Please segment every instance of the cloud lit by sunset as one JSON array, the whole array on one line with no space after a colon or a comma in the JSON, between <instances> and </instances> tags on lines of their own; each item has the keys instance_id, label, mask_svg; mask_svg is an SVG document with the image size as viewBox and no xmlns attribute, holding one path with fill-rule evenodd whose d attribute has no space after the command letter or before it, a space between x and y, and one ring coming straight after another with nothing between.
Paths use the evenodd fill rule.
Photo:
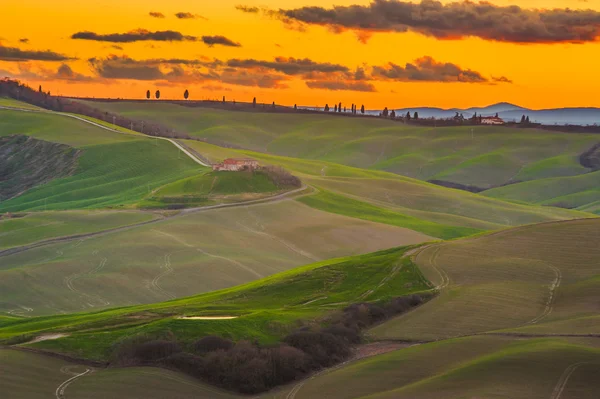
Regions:
<instances>
[{"instance_id":1,"label":"cloud lit by sunset","mask_svg":"<svg viewBox=\"0 0 600 399\"><path fill-rule=\"evenodd\" d=\"M226 96L242 101L251 101L254 96L269 103L313 106L336 102L368 104L370 108L417 106L464 107L505 101L535 108L574 106L600 106L600 80L596 78L600 51L600 4L562 0L533 1L495 0L491 2L368 0L340 0L333 2L313 0L222 0L218 2L175 0L168 2L149 0L83 2L76 0L3 0L0 33L0 75L19 79L32 86L42 85L54 94L86 97L143 98L147 90L160 89L164 98L180 99L187 88L192 99L211 99Z\"/></svg>"}]
</instances>

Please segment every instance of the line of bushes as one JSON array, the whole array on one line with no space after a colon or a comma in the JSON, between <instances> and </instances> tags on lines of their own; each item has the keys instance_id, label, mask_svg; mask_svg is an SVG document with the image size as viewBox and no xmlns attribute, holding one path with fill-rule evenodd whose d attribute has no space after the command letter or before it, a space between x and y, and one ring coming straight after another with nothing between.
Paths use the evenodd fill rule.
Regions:
<instances>
[{"instance_id":1,"label":"line of bushes","mask_svg":"<svg viewBox=\"0 0 600 399\"><path fill-rule=\"evenodd\" d=\"M357 303L330 315L323 322L321 326L303 327L287 335L279 344L271 346L262 346L256 342L244 341L234 342L225 338L214 336L206 336L192 343L177 342L176 338L162 339L155 339L145 336L136 336L121 342L115 349L111 365L122 366L153 365L177 370L198 378L210 384L232 391L249 394L258 393L306 377L309 373L338 364L350 358L353 352L353 347L363 341L361 331L385 320L410 310L428 300L430 296L420 295L412 295L405 297L398 297L386 303Z\"/></svg>"}]
</instances>

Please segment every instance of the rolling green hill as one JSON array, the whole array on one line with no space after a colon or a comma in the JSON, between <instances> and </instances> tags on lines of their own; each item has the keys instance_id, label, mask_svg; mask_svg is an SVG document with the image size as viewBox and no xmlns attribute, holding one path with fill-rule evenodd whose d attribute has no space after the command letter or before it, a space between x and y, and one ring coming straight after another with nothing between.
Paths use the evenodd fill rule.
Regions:
<instances>
[{"instance_id":1,"label":"rolling green hill","mask_svg":"<svg viewBox=\"0 0 600 399\"><path fill-rule=\"evenodd\" d=\"M148 102L87 102L92 106L137 119L144 119L165 125L211 143L297 158L314 159L363 168L384 170L424 180L441 180L479 187L484 189L509 183L542 178L578 175L589 171L579 164L578 156L600 140L598 135L558 133L535 129L509 129L501 127L477 126L431 128L403 124L377 118L344 117L313 114L284 114L239 112L199 107L187 107L173 104Z\"/></svg>"},{"instance_id":2,"label":"rolling green hill","mask_svg":"<svg viewBox=\"0 0 600 399\"><path fill-rule=\"evenodd\" d=\"M43 333L65 333L66 337L32 343L32 347L52 350L95 359L107 359L116 343L125 337L138 334L148 334L159 337L165 334L173 334L181 340L188 341L211 333L235 339L257 339L263 342L275 342L296 327L301 319L309 322L333 309L343 308L348 304L364 301L388 300L399 296L430 290L431 286L407 257L402 257L407 248L397 248L370 254L323 261L298 268L240 286L196 296L149 305L118 308L97 312L30 318L4 322L0 327L0 340L15 339L23 341ZM180 315L191 316L240 316L227 320L207 320L181 319Z\"/></svg>"},{"instance_id":3,"label":"rolling green hill","mask_svg":"<svg viewBox=\"0 0 600 399\"><path fill-rule=\"evenodd\" d=\"M166 184L197 174L203 169L187 157L182 157L173 145L165 141L154 141L143 136L126 135L109 131L63 116L46 113L27 113L16 111L0 110L0 131L2 135L19 134L26 135L47 141L71 145L81 150L75 171L71 176L55 179L45 185L36 187L13 199L0 203L0 212L14 212L36 210L55 210L97 208L134 204L144 198L151 191Z\"/></svg>"},{"instance_id":4,"label":"rolling green hill","mask_svg":"<svg viewBox=\"0 0 600 399\"><path fill-rule=\"evenodd\" d=\"M387 322L372 330L373 335L382 339L402 339L421 340L439 339L499 330L535 334L600 334L600 318L597 314L596 303L600 293L600 246L600 219L583 220L531 225L466 239L427 246L417 254L415 260L427 278L441 289L441 294L429 303L405 316Z\"/></svg>"},{"instance_id":5,"label":"rolling green hill","mask_svg":"<svg viewBox=\"0 0 600 399\"><path fill-rule=\"evenodd\" d=\"M519 340L503 337L469 337L419 345L358 361L315 377L293 387L264 395L263 398L280 399L292 397L298 399L322 397L343 399L370 398L418 399L433 398L501 398L506 399L591 398L600 388L600 381L593 376L600 359L600 350L582 341L562 339L545 339ZM561 396L555 396L562 389Z\"/></svg>"},{"instance_id":6,"label":"rolling green hill","mask_svg":"<svg viewBox=\"0 0 600 399\"><path fill-rule=\"evenodd\" d=\"M219 203L229 203L263 198L295 188L286 186L278 187L265 171L258 170L256 171L232 172L209 172L177 181L161 187L150 195L137 206L142 207L184 207L209 205Z\"/></svg>"},{"instance_id":7,"label":"rolling green hill","mask_svg":"<svg viewBox=\"0 0 600 399\"><path fill-rule=\"evenodd\" d=\"M49 245L0 258L0 311L29 315L52 314L154 302L221 289L254 280L318 260L370 252L395 246L413 244L433 240L429 236L411 230L319 211L292 200L273 203L192 213L113 233ZM6 240L25 241L19 230L14 230L14 239L9 233ZM115 215L107 214L106 225Z\"/></svg>"},{"instance_id":8,"label":"rolling green hill","mask_svg":"<svg viewBox=\"0 0 600 399\"><path fill-rule=\"evenodd\" d=\"M531 203L577 209L582 211L600 214L600 175L600 171L594 172L576 176L548 178L511 185L486 191L484 195L499 199L519 201Z\"/></svg>"},{"instance_id":9,"label":"rolling green hill","mask_svg":"<svg viewBox=\"0 0 600 399\"><path fill-rule=\"evenodd\" d=\"M0 219L0 250L34 243L39 241L68 236L78 235L111 229L152 220L158 216L144 212L120 211L64 211L62 212L39 212L20 215L14 218Z\"/></svg>"}]
</instances>

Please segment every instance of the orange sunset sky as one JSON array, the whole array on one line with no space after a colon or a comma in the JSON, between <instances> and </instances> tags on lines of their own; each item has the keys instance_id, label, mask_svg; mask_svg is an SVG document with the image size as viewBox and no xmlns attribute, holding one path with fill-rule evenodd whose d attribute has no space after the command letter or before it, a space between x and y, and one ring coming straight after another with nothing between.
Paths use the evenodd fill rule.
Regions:
<instances>
[{"instance_id":1,"label":"orange sunset sky","mask_svg":"<svg viewBox=\"0 0 600 399\"><path fill-rule=\"evenodd\" d=\"M161 89L162 98L180 99L185 89L189 90L191 99L222 98L250 101L256 96L259 102L312 106L336 103L363 103L369 108L423 106L452 107L480 106L506 101L533 108L573 106L600 106L600 0L495 0L491 3L371 1L355 0L170 0L2 0L0 6L0 77L10 76L55 94L73 96L143 98L147 89Z\"/></svg>"}]
</instances>

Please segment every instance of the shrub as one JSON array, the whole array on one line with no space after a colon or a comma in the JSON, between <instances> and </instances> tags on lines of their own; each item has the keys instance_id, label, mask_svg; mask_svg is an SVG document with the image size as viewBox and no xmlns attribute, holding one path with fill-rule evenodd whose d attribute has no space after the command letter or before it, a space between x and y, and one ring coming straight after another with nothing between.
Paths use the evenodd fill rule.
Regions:
<instances>
[{"instance_id":1,"label":"shrub","mask_svg":"<svg viewBox=\"0 0 600 399\"><path fill-rule=\"evenodd\" d=\"M226 351L230 349L234 346L233 342L227 339L216 336L206 336L195 342L194 347L195 351L200 354L203 354L219 350L224 350Z\"/></svg>"}]
</instances>

